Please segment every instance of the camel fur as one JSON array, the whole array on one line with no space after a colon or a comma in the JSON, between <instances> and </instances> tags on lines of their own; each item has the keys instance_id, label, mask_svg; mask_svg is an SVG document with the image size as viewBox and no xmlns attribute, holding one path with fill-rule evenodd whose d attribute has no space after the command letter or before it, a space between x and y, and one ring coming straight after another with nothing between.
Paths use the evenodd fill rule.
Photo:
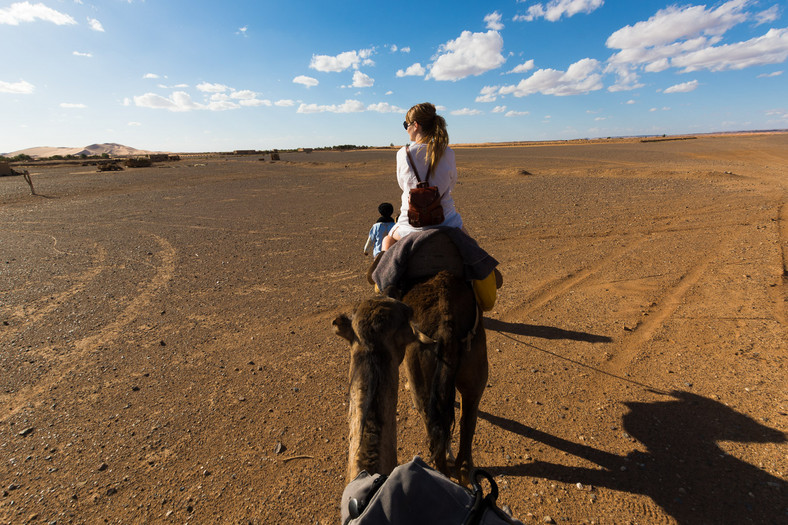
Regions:
<instances>
[{"instance_id":1,"label":"camel fur","mask_svg":"<svg viewBox=\"0 0 788 525\"><path fill-rule=\"evenodd\" d=\"M350 437L349 480L362 470L372 473L388 474L396 464L396 412L399 362L404 361L413 401L425 424L431 461L440 472L456 478L467 486L473 465L471 449L480 400L487 382L488 371L486 337L472 287L464 279L442 270L437 275L409 285L399 301L389 297L377 297L361 302L354 311L352 321L343 315L334 320L334 332L351 342ZM460 393L460 441L456 461L452 461L450 447L454 418L455 387ZM399 292L389 291L389 295L399 296Z\"/></svg>"},{"instance_id":2,"label":"camel fur","mask_svg":"<svg viewBox=\"0 0 788 525\"><path fill-rule=\"evenodd\" d=\"M348 481L352 480L363 470L372 473L390 473L397 464L396 441L396 409L398 396L399 366L404 357L406 345L420 337L424 342L431 342L410 324L413 313L412 309L403 303L387 297L374 297L359 304L355 309L351 319L344 315L338 316L333 322L333 331L351 344L351 362L349 376L349 457L347 475Z\"/></svg>"}]
</instances>

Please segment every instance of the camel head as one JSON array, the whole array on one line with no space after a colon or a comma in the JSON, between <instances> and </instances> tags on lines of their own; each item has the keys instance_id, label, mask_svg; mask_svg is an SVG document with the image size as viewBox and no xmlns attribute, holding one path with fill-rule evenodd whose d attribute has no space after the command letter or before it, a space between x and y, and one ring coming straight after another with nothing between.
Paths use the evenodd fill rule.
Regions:
<instances>
[{"instance_id":1,"label":"camel head","mask_svg":"<svg viewBox=\"0 0 788 525\"><path fill-rule=\"evenodd\" d=\"M388 474L397 465L396 438L396 412L399 365L404 358L406 347L411 343L417 341L428 343L433 341L420 333L411 323L413 312L411 308L400 301L387 297L375 297L361 302L354 310L351 318L341 314L333 322L334 332L349 342L351 349L349 383L349 457L347 479L352 480L362 470L372 473Z\"/></svg>"},{"instance_id":2,"label":"camel head","mask_svg":"<svg viewBox=\"0 0 788 525\"><path fill-rule=\"evenodd\" d=\"M386 351L395 357L397 364L401 363L404 357L406 346L412 342L419 341L428 344L436 342L423 333L411 322L413 311L408 305L389 297L377 296L358 303L350 319L345 315L340 315L333 320L333 329L335 333L349 342L351 346L351 355L359 351Z\"/></svg>"}]
</instances>

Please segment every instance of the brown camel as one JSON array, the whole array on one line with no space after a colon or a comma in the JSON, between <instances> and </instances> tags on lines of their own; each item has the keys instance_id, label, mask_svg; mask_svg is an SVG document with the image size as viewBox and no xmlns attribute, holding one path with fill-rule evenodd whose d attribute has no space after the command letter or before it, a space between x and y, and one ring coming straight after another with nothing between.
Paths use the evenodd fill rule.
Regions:
<instances>
[{"instance_id":1,"label":"brown camel","mask_svg":"<svg viewBox=\"0 0 788 525\"><path fill-rule=\"evenodd\" d=\"M353 312L353 321L342 315L334 319L334 331L351 343L350 456L348 475L351 480L360 470L387 475L396 464L396 410L398 379L398 364L404 359L413 400L425 423L431 460L440 472L454 476L466 486L473 466L471 447L476 424L479 403L487 381L488 370L485 332L473 290L463 278L444 270L431 277L416 277L417 272L408 272L411 279L399 302L379 296L363 302ZM450 445L454 418L455 387L460 392L461 406L459 448L456 461L452 462ZM387 290L389 295L400 295L395 291ZM456 472L449 472L453 462Z\"/></svg>"},{"instance_id":2,"label":"brown camel","mask_svg":"<svg viewBox=\"0 0 788 525\"><path fill-rule=\"evenodd\" d=\"M361 302L354 310L351 319L344 315L338 316L333 322L334 332L348 340L351 346L351 359L349 377L349 457L347 477L349 482L363 470L372 473L390 473L397 464L396 439L396 409L398 396L399 366L405 355L405 347L421 335L410 323L413 313L410 307L392 298L378 296Z\"/></svg>"}]
</instances>

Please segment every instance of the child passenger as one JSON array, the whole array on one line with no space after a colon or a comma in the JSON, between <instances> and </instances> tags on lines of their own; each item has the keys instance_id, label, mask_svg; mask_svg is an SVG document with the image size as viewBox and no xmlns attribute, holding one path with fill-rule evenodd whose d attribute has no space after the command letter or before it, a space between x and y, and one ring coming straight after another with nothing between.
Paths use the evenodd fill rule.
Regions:
<instances>
[{"instance_id":1,"label":"child passenger","mask_svg":"<svg viewBox=\"0 0 788 525\"><path fill-rule=\"evenodd\" d=\"M392 217L394 210L392 203L385 202L378 205L378 211L380 216L370 230L364 249L364 254L368 255L371 246L373 249L373 257L376 257L381 251L383 239L387 236L395 223Z\"/></svg>"}]
</instances>

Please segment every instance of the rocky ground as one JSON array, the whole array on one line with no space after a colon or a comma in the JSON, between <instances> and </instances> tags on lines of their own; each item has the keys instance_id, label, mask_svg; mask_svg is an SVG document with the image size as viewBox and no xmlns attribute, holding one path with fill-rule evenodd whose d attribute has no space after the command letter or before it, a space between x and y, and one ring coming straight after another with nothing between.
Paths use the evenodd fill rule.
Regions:
<instances>
[{"instance_id":1,"label":"rocky ground","mask_svg":"<svg viewBox=\"0 0 788 525\"><path fill-rule=\"evenodd\" d=\"M362 276L369 262L361 252L379 201L398 202L393 150L282 154L282 161L211 156L105 174L75 164L29 168L39 196L32 196L20 176L0 180L0 523L337 523L347 457L347 344L331 332L330 320L373 292ZM788 523L788 375L786 369L788 262L788 134L762 134L647 143L622 141L456 149L461 181L454 197L472 235L499 261L505 280L496 308L485 317L491 372L475 440L475 462L493 473L501 489L500 502L526 523L654 524ZM398 409L400 462L425 452L424 431L403 384Z\"/></svg>"}]
</instances>

